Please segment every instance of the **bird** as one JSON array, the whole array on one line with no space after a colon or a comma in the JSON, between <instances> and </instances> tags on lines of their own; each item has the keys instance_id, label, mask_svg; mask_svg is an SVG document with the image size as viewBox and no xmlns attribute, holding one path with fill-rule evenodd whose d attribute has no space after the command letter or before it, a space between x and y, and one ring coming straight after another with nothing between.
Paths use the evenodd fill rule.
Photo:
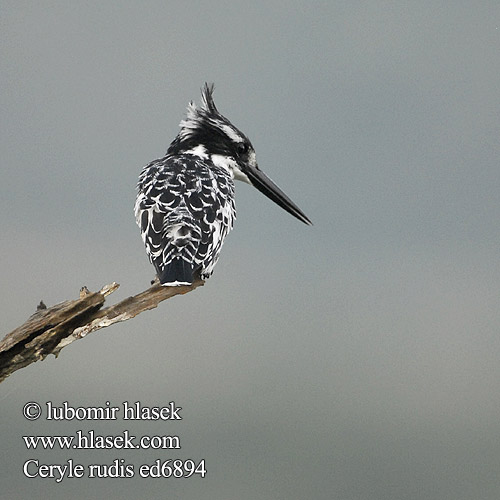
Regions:
<instances>
[{"instance_id":1,"label":"bird","mask_svg":"<svg viewBox=\"0 0 500 500\"><path fill-rule=\"evenodd\" d=\"M312 225L311 221L287 195L259 168L254 148L248 137L219 112L213 100L214 85L205 83L201 91L201 106L196 106L193 101L188 103L186 118L180 122L180 131L168 148L165 156L151 162L142 169L139 178L134 212L148 256L155 269L161 286L176 286L191 285L195 279L207 280L211 275L218 260L223 242L233 225L236 216L234 180L238 180L252 185L285 210L307 225Z\"/></svg>"}]
</instances>

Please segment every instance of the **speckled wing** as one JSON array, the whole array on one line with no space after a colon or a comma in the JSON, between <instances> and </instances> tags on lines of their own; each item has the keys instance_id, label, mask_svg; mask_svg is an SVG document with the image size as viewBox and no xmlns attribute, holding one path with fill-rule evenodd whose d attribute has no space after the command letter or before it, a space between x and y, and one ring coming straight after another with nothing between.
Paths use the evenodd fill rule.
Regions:
<instances>
[{"instance_id":1,"label":"speckled wing","mask_svg":"<svg viewBox=\"0 0 500 500\"><path fill-rule=\"evenodd\" d=\"M143 169L139 178L138 191L135 207L136 220L139 225L148 256L155 267L161 284L172 286L193 283L193 276L199 275L203 280L210 276L217 261L224 238L232 228L235 216L234 195L234 182L228 171L209 163L204 159L194 155L168 155L162 159L154 161Z\"/></svg>"}]
</instances>

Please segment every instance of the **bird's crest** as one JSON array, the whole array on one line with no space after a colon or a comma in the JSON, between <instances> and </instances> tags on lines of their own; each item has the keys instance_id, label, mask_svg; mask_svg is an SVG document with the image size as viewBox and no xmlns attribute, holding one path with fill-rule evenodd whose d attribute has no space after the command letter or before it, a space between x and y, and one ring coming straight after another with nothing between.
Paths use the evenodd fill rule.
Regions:
<instances>
[{"instance_id":1,"label":"bird's crest","mask_svg":"<svg viewBox=\"0 0 500 500\"><path fill-rule=\"evenodd\" d=\"M189 102L187 109L187 114L186 118L180 122L181 130L179 136L182 141L188 140L195 136L197 132L208 129L210 129L217 134L223 134L229 138L232 142L244 142L245 136L237 129L233 126L229 120L219 113L213 99L214 83L205 83L201 91L201 106L197 107L193 101Z\"/></svg>"},{"instance_id":2,"label":"bird's crest","mask_svg":"<svg viewBox=\"0 0 500 500\"><path fill-rule=\"evenodd\" d=\"M214 102L213 99L214 84L212 83L210 84L206 82L201 90L202 98L202 107L207 111L214 114L219 114Z\"/></svg>"}]
</instances>

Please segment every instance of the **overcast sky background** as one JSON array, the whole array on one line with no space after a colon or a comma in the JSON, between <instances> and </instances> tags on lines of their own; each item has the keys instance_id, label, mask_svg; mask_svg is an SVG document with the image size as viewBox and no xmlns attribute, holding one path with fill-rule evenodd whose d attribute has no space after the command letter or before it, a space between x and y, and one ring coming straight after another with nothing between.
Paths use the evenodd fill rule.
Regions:
<instances>
[{"instance_id":1,"label":"overcast sky background","mask_svg":"<svg viewBox=\"0 0 500 500\"><path fill-rule=\"evenodd\" d=\"M216 82L215 101L221 112L252 139L260 165L315 223L311 228L300 223L249 186L237 184L237 220L212 277L201 290L164 302L155 310L92 335L48 359L13 374L0 388L0 498L14 500L33 497L58 499L143 498L238 500L273 499L410 500L498 500L500 493L500 201L500 7L497 1L324 1L100 2L0 1L1 62L0 205L2 335L23 323L42 298L48 306L77 296L82 284L94 291L115 280L122 285L108 300L115 302L145 289L153 275L133 215L136 180L144 164L164 154L191 99L199 102L199 89L206 80ZM65 479L60 485L49 479L25 479L22 464L31 457L47 463L111 464L116 457L138 466L163 458L207 459L206 479ZM95 406L139 401L157 407L174 400L182 409L182 422L28 422L21 415L24 402ZM81 428L104 434L175 434L181 438L182 451L27 451L21 435L73 434Z\"/></svg>"}]
</instances>

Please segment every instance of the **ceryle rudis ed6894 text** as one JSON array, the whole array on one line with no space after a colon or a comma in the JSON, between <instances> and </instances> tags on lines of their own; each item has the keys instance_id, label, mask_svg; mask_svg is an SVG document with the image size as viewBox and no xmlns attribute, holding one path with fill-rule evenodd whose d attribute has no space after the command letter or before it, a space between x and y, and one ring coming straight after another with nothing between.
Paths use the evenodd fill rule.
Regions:
<instances>
[{"instance_id":1,"label":"ceryle rudis ed6894 text","mask_svg":"<svg viewBox=\"0 0 500 500\"><path fill-rule=\"evenodd\" d=\"M258 166L254 149L249 139L226 118L218 112L213 100L213 85L205 84L202 90L202 104L197 108L192 101L188 106L187 117L180 124L180 131L168 149L166 156L152 162L143 169L139 178L135 214L149 258L156 270L160 283L166 286L192 285L194 278L207 279L212 273L217 262L224 239L233 226L235 215L235 195L234 180L241 180L254 186L288 212L306 224L312 224L309 219Z\"/></svg>"}]
</instances>

